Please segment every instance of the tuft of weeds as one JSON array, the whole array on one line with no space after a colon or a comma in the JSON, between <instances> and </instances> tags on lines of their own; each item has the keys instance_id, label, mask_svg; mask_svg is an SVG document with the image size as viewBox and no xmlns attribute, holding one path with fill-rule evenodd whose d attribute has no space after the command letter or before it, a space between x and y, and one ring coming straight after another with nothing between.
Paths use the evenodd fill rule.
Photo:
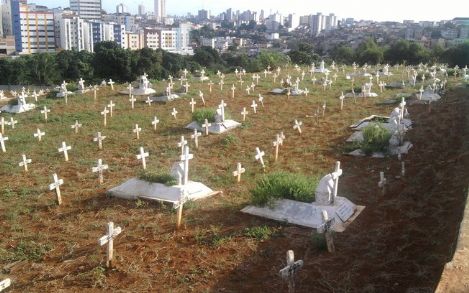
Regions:
<instances>
[{"instance_id":1,"label":"tuft of weeds","mask_svg":"<svg viewBox=\"0 0 469 293\"><path fill-rule=\"evenodd\" d=\"M9 262L25 260L37 262L43 259L44 255L51 250L50 246L46 244L37 243L33 241L23 241L23 240L17 244L17 246L10 251L4 249L0 249L0 262Z\"/></svg>"},{"instance_id":2,"label":"tuft of weeds","mask_svg":"<svg viewBox=\"0 0 469 293\"><path fill-rule=\"evenodd\" d=\"M222 139L221 144L225 146L234 145L232 144L237 144L239 140L238 139L235 135L231 134L228 134Z\"/></svg>"},{"instance_id":3,"label":"tuft of weeds","mask_svg":"<svg viewBox=\"0 0 469 293\"><path fill-rule=\"evenodd\" d=\"M372 154L374 152L386 152L389 146L389 139L391 138L391 134L388 129L387 129L380 123L371 123L363 129L363 137L364 139L360 146L363 152L368 155Z\"/></svg>"},{"instance_id":4,"label":"tuft of weeds","mask_svg":"<svg viewBox=\"0 0 469 293\"><path fill-rule=\"evenodd\" d=\"M216 110L211 108L203 108L201 109L195 110L193 114L192 115L192 120L197 122L200 125L202 125L205 121L206 118L210 123L215 121Z\"/></svg>"},{"instance_id":5,"label":"tuft of weeds","mask_svg":"<svg viewBox=\"0 0 469 293\"><path fill-rule=\"evenodd\" d=\"M171 174L164 172L157 172L153 171L143 170L138 175L139 179L153 183L159 183L163 184L167 186L172 186L177 184L178 183L176 178L174 178Z\"/></svg>"},{"instance_id":6,"label":"tuft of weeds","mask_svg":"<svg viewBox=\"0 0 469 293\"><path fill-rule=\"evenodd\" d=\"M263 225L264 226L258 226L247 228L244 231L244 235L247 237L262 241L262 240L266 240L270 238L275 232L275 229L271 228L271 227Z\"/></svg>"}]
</instances>

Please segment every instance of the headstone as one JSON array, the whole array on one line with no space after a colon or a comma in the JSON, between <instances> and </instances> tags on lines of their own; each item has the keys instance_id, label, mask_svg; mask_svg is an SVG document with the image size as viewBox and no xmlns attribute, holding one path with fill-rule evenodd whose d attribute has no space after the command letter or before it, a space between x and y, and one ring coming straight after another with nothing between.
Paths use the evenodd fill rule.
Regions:
<instances>
[{"instance_id":1,"label":"headstone","mask_svg":"<svg viewBox=\"0 0 469 293\"><path fill-rule=\"evenodd\" d=\"M122 232L122 231L121 227L114 227L114 223L109 221L108 226L107 234L102 237L98 240L98 243L102 246L106 244L108 244L107 251L107 257L106 266L108 267L112 267L113 253L113 244L114 238Z\"/></svg>"},{"instance_id":2,"label":"headstone","mask_svg":"<svg viewBox=\"0 0 469 293\"><path fill-rule=\"evenodd\" d=\"M317 204L322 205L329 205L333 204L337 195L339 178L342 174L342 169L340 169L340 162L336 162L335 171L323 177L319 182L315 192L315 200Z\"/></svg>"},{"instance_id":3,"label":"headstone","mask_svg":"<svg viewBox=\"0 0 469 293\"><path fill-rule=\"evenodd\" d=\"M142 164L144 171L146 168L146 158L149 157L149 153L144 151L143 147L140 147L139 155L138 153L136 156L138 160L142 160Z\"/></svg>"},{"instance_id":4,"label":"headstone","mask_svg":"<svg viewBox=\"0 0 469 293\"><path fill-rule=\"evenodd\" d=\"M98 147L100 151L102 148L102 144L103 140L107 137L106 136L102 136L101 133L102 132L97 132L96 136L93 139L94 142L98 142Z\"/></svg>"},{"instance_id":5,"label":"headstone","mask_svg":"<svg viewBox=\"0 0 469 293\"><path fill-rule=\"evenodd\" d=\"M54 182L53 183L49 185L49 190L55 190L57 199L58 206L62 204L61 192L60 187L64 183L63 179L59 179L56 173L53 174L53 178Z\"/></svg>"},{"instance_id":6,"label":"headstone","mask_svg":"<svg viewBox=\"0 0 469 293\"><path fill-rule=\"evenodd\" d=\"M241 163L238 162L237 164L237 168L234 172L233 170L233 176L237 177L237 182L239 183L241 180L241 176L244 172L245 174L245 169L243 168L242 167Z\"/></svg>"},{"instance_id":7,"label":"headstone","mask_svg":"<svg viewBox=\"0 0 469 293\"><path fill-rule=\"evenodd\" d=\"M94 173L98 173L99 183L102 184L103 184L103 171L108 169L109 168L107 164L102 164L102 159L98 159L97 165L96 167L92 167L92 172Z\"/></svg>"},{"instance_id":8,"label":"headstone","mask_svg":"<svg viewBox=\"0 0 469 293\"><path fill-rule=\"evenodd\" d=\"M65 161L68 161L69 159L68 154L68 150L71 150L72 148L71 146L67 146L65 142L62 142L62 145L59 149L58 147L58 151L59 153L63 152L64 154Z\"/></svg>"}]
</instances>

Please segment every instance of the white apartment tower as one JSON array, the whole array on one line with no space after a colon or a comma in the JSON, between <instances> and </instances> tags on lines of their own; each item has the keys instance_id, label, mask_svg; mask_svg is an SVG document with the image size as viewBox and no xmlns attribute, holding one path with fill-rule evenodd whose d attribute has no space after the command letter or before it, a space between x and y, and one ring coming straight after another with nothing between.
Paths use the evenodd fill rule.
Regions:
<instances>
[{"instance_id":1,"label":"white apartment tower","mask_svg":"<svg viewBox=\"0 0 469 293\"><path fill-rule=\"evenodd\" d=\"M156 19L158 22L162 22L166 16L166 0L154 0L154 10Z\"/></svg>"},{"instance_id":2,"label":"white apartment tower","mask_svg":"<svg viewBox=\"0 0 469 293\"><path fill-rule=\"evenodd\" d=\"M102 17L101 13L102 5L101 0L70 0L70 9L78 14L81 19L90 20L100 20Z\"/></svg>"}]
</instances>

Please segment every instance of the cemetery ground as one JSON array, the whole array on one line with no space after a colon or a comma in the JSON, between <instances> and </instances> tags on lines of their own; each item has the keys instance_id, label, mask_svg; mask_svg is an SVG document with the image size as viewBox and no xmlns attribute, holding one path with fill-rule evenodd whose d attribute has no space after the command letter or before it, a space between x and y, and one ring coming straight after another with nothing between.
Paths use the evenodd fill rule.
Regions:
<instances>
[{"instance_id":1,"label":"cemetery ground","mask_svg":"<svg viewBox=\"0 0 469 293\"><path fill-rule=\"evenodd\" d=\"M188 96L165 104L146 105L142 99L131 110L128 97L111 92L109 87L99 89L96 102L92 93L70 96L66 106L63 99L40 99L36 104L38 110L14 116L19 122L15 129L6 129L9 141L0 161L1 198L0 211L0 279L12 278L11 292L100 291L104 289L138 292L285 292L288 286L277 274L285 265L285 252L290 249L306 264L297 275L296 288L298 292L432 292L439 280L444 264L451 259L463 211L469 174L469 91L466 87L450 89L439 102L433 103L430 114L427 105L411 105L408 110L415 125L406 136L415 145L403 159L406 163L406 176L399 178L401 165L395 156L383 159L344 156L345 140L351 133L348 126L360 119L373 114L388 115L395 106L375 104L404 90L387 90L377 98L346 99L344 109L340 111L339 94L350 87L350 81L340 78L331 90L323 91L321 86L307 81L301 82L311 90L309 96L276 96L266 93L272 88L270 75L249 97L238 82L235 98L231 98L231 87L235 76L228 75L222 93L217 83L210 94L207 85L193 82ZM331 171L336 160L340 160L344 175L340 178L339 194L366 208L344 233L334 233L336 253L330 255L312 230L242 214L240 210L250 202L249 191L264 171L254 159L256 146L266 152L266 173L282 170L319 177ZM167 170L180 154L177 144L182 134L188 141L195 158L191 161L190 180L201 182L223 194L184 205L183 229L175 231L176 214L170 205L141 200L131 201L106 197L107 190L138 174L142 167L135 156L142 145L150 154L146 164L149 170ZM242 122L241 112L244 106L250 112L241 127L224 134L200 137L198 150L189 139L191 132L183 128L191 121L190 98L197 99L196 109L203 107L197 93L200 88L204 93L207 107L216 107L223 98L232 119ZM115 257L113 269L105 269L106 251L96 242L104 233L109 220L122 228L122 232L114 241ZM54 172L65 181L61 187L63 204L57 207L54 194L47 190ZM102 185L91 169L99 158L109 166ZM275 163L272 142L279 131L284 131L286 138ZM117 105L105 128L100 113L111 99ZM259 92L264 96L264 107L260 106L256 115L249 106ZM379 171L386 171L388 187L384 196L378 187ZM238 185L232 175L238 161L247 169ZM63 141L72 146L67 163L57 150ZM33 160L27 173L18 165L23 153ZM92 139L99 130L105 137L102 151ZM327 101L326 115L317 121L312 116ZM40 143L32 136L38 127L47 133ZM52 110L46 123L39 111L45 105ZM292 128L295 118L303 122L302 135ZM138 141L132 131L137 122L143 128ZM77 120L84 125L76 134L70 127ZM150 123L156 114L160 121L155 132ZM175 120L170 114L174 107L179 112ZM155 88L161 92L165 86L161 81ZM250 74L243 79L250 84ZM403 91L415 92L418 88Z\"/></svg>"}]
</instances>

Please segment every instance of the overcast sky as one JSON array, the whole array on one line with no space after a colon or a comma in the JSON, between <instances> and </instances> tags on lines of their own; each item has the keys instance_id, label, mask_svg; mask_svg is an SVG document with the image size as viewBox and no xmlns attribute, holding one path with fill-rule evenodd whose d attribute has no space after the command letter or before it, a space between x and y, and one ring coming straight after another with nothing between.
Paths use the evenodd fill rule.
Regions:
<instances>
[{"instance_id":1,"label":"overcast sky","mask_svg":"<svg viewBox=\"0 0 469 293\"><path fill-rule=\"evenodd\" d=\"M465 0L448 0L435 2L427 0L389 0L385 1L375 0L359 0L355 1L345 0L271 0L267 1L257 0L237 0L233 1L209 0L166 0L167 6L167 13L171 15L185 15L189 12L195 15L199 9L211 10L213 16L231 7L235 10L250 10L259 11L263 8L266 15L279 11L283 16L293 12L302 15L314 14L318 12L325 14L334 13L340 18L352 17L356 19L361 19L385 21L386 20L401 21L405 19L422 20L448 20L457 17L469 17L469 2ZM136 13L138 4L143 4L148 12L153 10L153 0L103 0L103 8L108 12L115 12L115 6L121 2L127 5L131 13ZM51 8L60 6L69 7L69 0L29 0L28 2L45 5Z\"/></svg>"}]
</instances>

